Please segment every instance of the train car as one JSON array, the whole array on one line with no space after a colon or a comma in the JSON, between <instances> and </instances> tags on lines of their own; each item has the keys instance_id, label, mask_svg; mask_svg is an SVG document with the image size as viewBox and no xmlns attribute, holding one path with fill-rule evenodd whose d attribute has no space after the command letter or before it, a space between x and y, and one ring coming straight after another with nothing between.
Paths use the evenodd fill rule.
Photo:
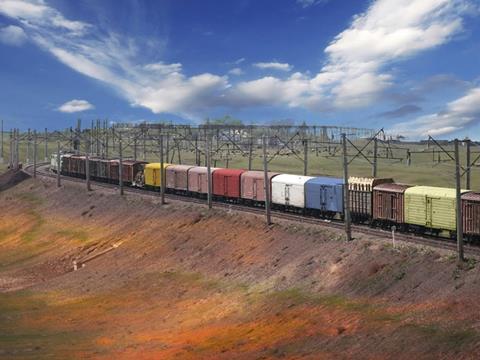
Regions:
<instances>
[{"instance_id":1,"label":"train car","mask_svg":"<svg viewBox=\"0 0 480 360\"><path fill-rule=\"evenodd\" d=\"M144 170L145 165L148 164L147 162L127 159L122 161L122 177L123 183L127 185L131 185L134 183L138 173L142 173Z\"/></svg>"},{"instance_id":2,"label":"train car","mask_svg":"<svg viewBox=\"0 0 480 360\"><path fill-rule=\"evenodd\" d=\"M404 215L404 196L405 190L411 187L410 185L391 183L384 183L374 187L373 192L373 221L374 223L385 227L395 225L402 227L404 227L405 220Z\"/></svg>"},{"instance_id":3,"label":"train car","mask_svg":"<svg viewBox=\"0 0 480 360\"><path fill-rule=\"evenodd\" d=\"M109 165L111 161L111 160L97 158L93 158L90 162L90 175L93 180L96 180L108 182L109 178L110 178L109 169Z\"/></svg>"},{"instance_id":4,"label":"train car","mask_svg":"<svg viewBox=\"0 0 480 360\"><path fill-rule=\"evenodd\" d=\"M276 207L288 210L303 211L305 207L305 183L314 177L285 174L281 174L272 178L272 204Z\"/></svg>"},{"instance_id":5,"label":"train car","mask_svg":"<svg viewBox=\"0 0 480 360\"><path fill-rule=\"evenodd\" d=\"M166 168L166 187L169 191L179 193L186 193L188 190L188 174L189 170L193 168L193 166L185 165L171 165Z\"/></svg>"},{"instance_id":6,"label":"train car","mask_svg":"<svg viewBox=\"0 0 480 360\"><path fill-rule=\"evenodd\" d=\"M162 186L162 180L160 171L161 167L161 163L149 163L144 165L144 185L146 188L157 189ZM163 172L170 164L164 162Z\"/></svg>"},{"instance_id":7,"label":"train car","mask_svg":"<svg viewBox=\"0 0 480 360\"><path fill-rule=\"evenodd\" d=\"M343 218L343 207L344 195L343 197L344 182L342 178L320 177L316 177L305 182L305 206L308 212L323 217L332 218L338 215Z\"/></svg>"},{"instance_id":8,"label":"train car","mask_svg":"<svg viewBox=\"0 0 480 360\"><path fill-rule=\"evenodd\" d=\"M375 186L385 183L394 183L393 179L389 178L381 178L349 177L349 196L350 200L349 203L352 220L358 222L370 222L372 218L373 198L372 193Z\"/></svg>"},{"instance_id":9,"label":"train car","mask_svg":"<svg viewBox=\"0 0 480 360\"><path fill-rule=\"evenodd\" d=\"M86 170L86 157L82 155L72 155L70 159L71 168L71 172L73 176L81 178L85 178Z\"/></svg>"},{"instance_id":10,"label":"train car","mask_svg":"<svg viewBox=\"0 0 480 360\"><path fill-rule=\"evenodd\" d=\"M51 171L56 173L58 169L57 153L52 153L50 159L50 169ZM60 158L60 168L62 167L61 165L63 153L62 155L61 153Z\"/></svg>"},{"instance_id":11,"label":"train car","mask_svg":"<svg viewBox=\"0 0 480 360\"><path fill-rule=\"evenodd\" d=\"M264 203L266 198L265 190L264 171L246 171L241 174L241 198L245 201L252 204L258 204ZM267 173L268 180L268 184L270 191L270 201L271 199L271 190L272 178L280 174L272 171Z\"/></svg>"},{"instance_id":12,"label":"train car","mask_svg":"<svg viewBox=\"0 0 480 360\"><path fill-rule=\"evenodd\" d=\"M429 232L435 235L439 235L442 230L449 231L452 236L456 229L456 190L452 188L448 188L424 186L414 186L405 190L404 196L405 206L404 204L405 221L413 231L422 233Z\"/></svg>"},{"instance_id":13,"label":"train car","mask_svg":"<svg viewBox=\"0 0 480 360\"><path fill-rule=\"evenodd\" d=\"M199 166L200 167L193 167L189 170L187 175L188 177L188 191L191 195L196 196L204 197L208 192L207 167L203 167ZM211 174L213 174L218 168L211 167Z\"/></svg>"},{"instance_id":14,"label":"train car","mask_svg":"<svg viewBox=\"0 0 480 360\"><path fill-rule=\"evenodd\" d=\"M239 169L230 169L220 168L212 173L212 183L213 187L212 192L213 196L218 199L232 201L239 201L241 194L241 175L246 171Z\"/></svg>"},{"instance_id":15,"label":"train car","mask_svg":"<svg viewBox=\"0 0 480 360\"><path fill-rule=\"evenodd\" d=\"M469 192L462 195L462 204L463 226L463 230L468 239L477 241L480 240L480 193L474 192Z\"/></svg>"}]
</instances>

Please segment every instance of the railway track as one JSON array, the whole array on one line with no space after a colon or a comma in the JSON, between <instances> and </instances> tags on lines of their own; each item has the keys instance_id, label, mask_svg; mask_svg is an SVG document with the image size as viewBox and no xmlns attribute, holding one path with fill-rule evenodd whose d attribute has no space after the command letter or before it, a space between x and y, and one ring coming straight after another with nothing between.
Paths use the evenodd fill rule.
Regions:
<instances>
[{"instance_id":1,"label":"railway track","mask_svg":"<svg viewBox=\"0 0 480 360\"><path fill-rule=\"evenodd\" d=\"M402 233L395 233L395 239L400 241L452 251L457 251L457 246L455 240L424 235L424 236ZM343 230L345 224L339 220L328 220L271 210L272 218L280 219L308 224L318 225L324 227ZM213 207L260 215L264 215L265 210L261 208L256 208L238 204L226 203L214 201ZM391 232L386 230L376 228L372 228L366 225L352 224L352 231L355 232L378 237L387 238L391 237ZM204 199L195 198L172 194L165 194L165 198L171 200L194 203L205 205L206 203ZM138 188L124 187L125 193L136 194L158 198L159 194L155 192ZM49 163L41 163L37 165L37 176L56 178L57 175L52 173L48 170ZM466 257L473 257L480 258L480 247L469 244L464 244L464 249ZM91 181L95 186L112 189L117 189L119 185L107 183ZM62 180L73 182L85 183L84 179L62 176ZM28 165L21 170L29 175L33 175L33 165Z\"/></svg>"}]
</instances>

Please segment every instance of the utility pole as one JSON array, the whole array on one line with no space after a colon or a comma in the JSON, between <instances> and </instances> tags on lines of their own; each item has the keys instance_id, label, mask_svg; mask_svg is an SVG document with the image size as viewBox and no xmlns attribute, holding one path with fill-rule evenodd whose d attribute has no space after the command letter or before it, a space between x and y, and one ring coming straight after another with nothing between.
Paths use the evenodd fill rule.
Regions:
<instances>
[{"instance_id":1,"label":"utility pole","mask_svg":"<svg viewBox=\"0 0 480 360\"><path fill-rule=\"evenodd\" d=\"M165 204L165 185L166 180L164 174L164 136L162 131L160 134L160 150L159 148L160 154L160 187L161 201L161 205Z\"/></svg>"},{"instance_id":2,"label":"utility pole","mask_svg":"<svg viewBox=\"0 0 480 360\"><path fill-rule=\"evenodd\" d=\"M253 144L253 132L252 127L250 127L249 138L249 151L248 166L248 170L251 170L252 168L252 162Z\"/></svg>"},{"instance_id":3,"label":"utility pole","mask_svg":"<svg viewBox=\"0 0 480 360\"><path fill-rule=\"evenodd\" d=\"M469 190L471 189L471 140L467 140L466 149L466 163L467 167L466 174L466 189Z\"/></svg>"},{"instance_id":4,"label":"utility pole","mask_svg":"<svg viewBox=\"0 0 480 360\"><path fill-rule=\"evenodd\" d=\"M137 138L135 134L134 137L135 135L134 140L133 147L134 147L133 151L134 149L134 161L137 161Z\"/></svg>"},{"instance_id":5,"label":"utility pole","mask_svg":"<svg viewBox=\"0 0 480 360\"><path fill-rule=\"evenodd\" d=\"M346 134L344 132L342 135L343 154L344 186L344 212L345 230L347 242L352 240L351 233L351 229L350 206L350 201L349 184L348 167L347 144Z\"/></svg>"},{"instance_id":6,"label":"utility pole","mask_svg":"<svg viewBox=\"0 0 480 360\"><path fill-rule=\"evenodd\" d=\"M31 136L31 132L30 127L27 131L27 141L26 158L26 164L27 166L30 162L30 158Z\"/></svg>"},{"instance_id":7,"label":"utility pole","mask_svg":"<svg viewBox=\"0 0 480 360\"><path fill-rule=\"evenodd\" d=\"M44 145L45 149L44 152L45 162L47 162L49 161L48 154L48 131L46 127L45 130L45 137L44 141L45 141Z\"/></svg>"},{"instance_id":8,"label":"utility pole","mask_svg":"<svg viewBox=\"0 0 480 360\"><path fill-rule=\"evenodd\" d=\"M458 139L454 139L455 151L455 161L456 169L455 167L456 189L456 217L457 237L457 241L458 261L463 263L464 259L463 238L463 221L462 217L461 196L461 182L460 167L459 148Z\"/></svg>"},{"instance_id":9,"label":"utility pole","mask_svg":"<svg viewBox=\"0 0 480 360\"><path fill-rule=\"evenodd\" d=\"M271 225L271 220L270 197L270 183L268 175L268 170L267 147L267 138L264 134L262 138L263 148L263 157L264 179L264 187L265 201L266 219L267 225Z\"/></svg>"},{"instance_id":10,"label":"utility pole","mask_svg":"<svg viewBox=\"0 0 480 360\"><path fill-rule=\"evenodd\" d=\"M85 182L87 186L87 191L91 191L92 189L91 185L90 184L90 158L89 156L92 145L90 142L88 142L85 150Z\"/></svg>"},{"instance_id":11,"label":"utility pole","mask_svg":"<svg viewBox=\"0 0 480 360\"><path fill-rule=\"evenodd\" d=\"M120 134L119 143L119 181L120 195L122 196L124 195L123 180L123 168L122 145L122 139Z\"/></svg>"},{"instance_id":12,"label":"utility pole","mask_svg":"<svg viewBox=\"0 0 480 360\"><path fill-rule=\"evenodd\" d=\"M306 176L307 176L308 170L308 139L304 138L303 140L304 146L304 166L303 175Z\"/></svg>"},{"instance_id":13,"label":"utility pole","mask_svg":"<svg viewBox=\"0 0 480 360\"><path fill-rule=\"evenodd\" d=\"M211 168L211 164L210 143L210 137L209 124L207 119L206 142L206 151L207 173L207 179L208 191L207 196L208 208L211 209L212 207L212 185Z\"/></svg>"},{"instance_id":14,"label":"utility pole","mask_svg":"<svg viewBox=\"0 0 480 360\"><path fill-rule=\"evenodd\" d=\"M36 130L34 130L33 135L33 178L36 178L37 168L37 135Z\"/></svg>"},{"instance_id":15,"label":"utility pole","mask_svg":"<svg viewBox=\"0 0 480 360\"><path fill-rule=\"evenodd\" d=\"M60 141L57 141L57 187L61 187L61 180L60 176L61 170L61 166L60 149Z\"/></svg>"},{"instance_id":16,"label":"utility pole","mask_svg":"<svg viewBox=\"0 0 480 360\"><path fill-rule=\"evenodd\" d=\"M13 166L13 132L14 131L10 130L9 135L9 168L11 169Z\"/></svg>"},{"instance_id":17,"label":"utility pole","mask_svg":"<svg viewBox=\"0 0 480 360\"><path fill-rule=\"evenodd\" d=\"M19 168L20 156L19 149L20 135L20 131L21 130L17 129L17 134L15 146L15 151L16 157L15 155L16 160L16 164L15 169L18 170Z\"/></svg>"},{"instance_id":18,"label":"utility pole","mask_svg":"<svg viewBox=\"0 0 480 360\"><path fill-rule=\"evenodd\" d=\"M377 162L378 144L378 140L376 136L374 139L374 145L373 162L372 173L372 177L375 178L377 177Z\"/></svg>"}]
</instances>

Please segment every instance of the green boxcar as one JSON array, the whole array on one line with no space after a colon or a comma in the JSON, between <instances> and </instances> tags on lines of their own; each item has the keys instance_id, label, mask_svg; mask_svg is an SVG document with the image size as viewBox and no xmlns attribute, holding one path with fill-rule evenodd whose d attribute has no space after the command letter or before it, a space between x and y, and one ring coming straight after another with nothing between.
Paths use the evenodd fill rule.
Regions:
<instances>
[{"instance_id":1,"label":"green boxcar","mask_svg":"<svg viewBox=\"0 0 480 360\"><path fill-rule=\"evenodd\" d=\"M405 215L405 222L408 224L418 225L426 228L455 231L456 229L456 191L452 188L447 188L423 186L415 186L405 190L405 203L404 207Z\"/></svg>"}]
</instances>

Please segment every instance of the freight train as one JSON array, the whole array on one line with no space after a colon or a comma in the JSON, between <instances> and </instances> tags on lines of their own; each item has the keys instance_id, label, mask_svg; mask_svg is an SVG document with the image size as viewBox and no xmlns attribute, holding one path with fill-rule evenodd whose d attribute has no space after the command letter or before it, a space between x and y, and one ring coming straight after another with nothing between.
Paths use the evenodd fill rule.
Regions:
<instances>
[{"instance_id":1,"label":"freight train","mask_svg":"<svg viewBox=\"0 0 480 360\"><path fill-rule=\"evenodd\" d=\"M401 231L455 237L456 227L456 189L426 186L414 186L395 183L393 179L350 177L348 186L351 217L354 222L380 227L389 228L394 225ZM267 177L272 208L321 218L342 220L344 216L344 179L329 177L315 177L269 172ZM264 206L266 196L263 171L250 171L239 169L211 168L212 184L212 195L215 200L243 204L251 206ZM199 166L179 165L164 163L165 191L186 196L206 198L208 190L207 168ZM159 191L162 185L161 164L132 160L123 160L121 173L124 185ZM463 229L466 239L473 241L480 241L480 193L462 190ZM92 180L118 184L120 160L116 159L89 158L89 172ZM86 162L85 156L70 154L61 154L60 171L62 175L85 178ZM50 167L52 171L57 172L57 155L53 153Z\"/></svg>"}]
</instances>

